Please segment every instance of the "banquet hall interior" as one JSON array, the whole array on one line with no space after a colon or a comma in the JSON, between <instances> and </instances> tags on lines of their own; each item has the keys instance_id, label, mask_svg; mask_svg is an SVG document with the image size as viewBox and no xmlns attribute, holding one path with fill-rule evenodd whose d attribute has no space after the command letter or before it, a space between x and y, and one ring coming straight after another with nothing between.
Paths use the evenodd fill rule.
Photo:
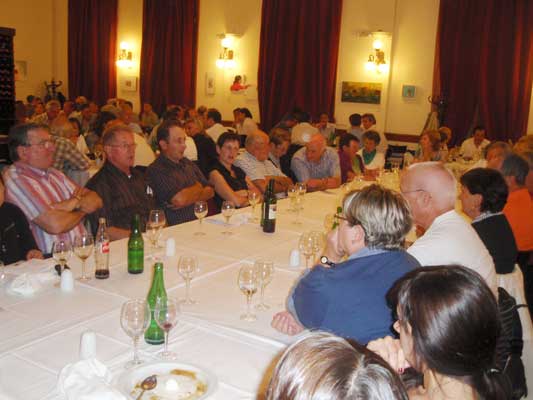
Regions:
<instances>
[{"instance_id":1,"label":"banquet hall interior","mask_svg":"<svg viewBox=\"0 0 533 400\"><path fill-rule=\"evenodd\" d=\"M405 330L399 311L410 294L401 276L420 279L409 271L431 266L452 282L437 266L453 264L457 279L468 279L500 309L490 362L481 369L514 381L515 396L486 398L533 398L533 329L531 313L533 293L533 218L533 113L533 0L0 0L0 218L0 257L16 247L21 257L0 259L0 399L100 399L171 398L183 382L196 385L190 399L291 399L274 395L284 370L301 347L313 355L322 340L346 353L348 348L390 372L390 384L412 396L403 367L386 358L391 342L397 350ZM491 261L480 267L461 264L454 251L418 256L441 239L432 230L445 212L434 214L426 225L422 214L452 182L453 204L446 211L460 217L455 239L474 233L483 255L466 239L457 254L471 252L480 264L485 256ZM49 206L31 202L46 191L20 177L33 145L44 151L65 146L82 154L33 173L45 180L64 179L68 196ZM351 293L341 292L349 284L327 274L364 257L377 257L401 252L386 275L383 262L371 280L362 272ZM353 206L358 200L371 225L406 212L386 226L405 225L396 243L369 245L369 228ZM103 172L110 172L119 147L136 152L122 180L104 181ZM441 384L453 374L407 360L405 366L428 390L428 375ZM160 276L168 315L173 298L177 312L167 331L157 319L163 311L155 306ZM495 231L489 246L475 224L494 216L503 218L506 231ZM49 215L56 211L78 215L67 230L42 219L36 208ZM31 240L20 235L8 243L10 221L20 217ZM56 106L63 123L78 125L79 139L53 122L48 112ZM502 255L508 237L514 252L508 270L501 271L495 253ZM136 231L144 244L138 269L132 267L132 239ZM342 244L342 229L362 235L361 250ZM90 254L81 257L76 250L82 230L90 237ZM142 333L133 334L130 312L144 314ZM98 277L101 240L106 240L105 278ZM366 295L378 298L360 319L350 306L362 309ZM149 226L156 212L163 214L156 238L149 237ZM67 258L56 258L57 242L71 241ZM252 291L242 283L246 273L259 273ZM280 172L249 173L248 155L261 168ZM519 192L527 195L514 211L505 207ZM181 147L175 161L171 139L178 129ZM499 358L507 340L517 345L503 362ZM323 173L326 153L336 162L333 172ZM258 159L260 140L266 140L267 161ZM183 201L187 185L194 185L196 199ZM316 144L322 151L315 165L309 154ZM129 184L142 186L139 193L123 195ZM485 204L504 193L504 200L493 209ZM38 131L41 143L20 142ZM367 195L379 204L372 208L357 196ZM344 148L358 145L343 165ZM152 328L162 333L154 343L147 337ZM148 376L158 374L157 388L149 387ZM405 291L391 304L395 286ZM372 157L382 156L382 164L374 170ZM437 136L434 152L423 147ZM488 184L466 184L482 176ZM235 189L229 180L240 178L243 184ZM379 329L370 325L385 313ZM362 343L354 348L340 337ZM76 203L64 211L61 200ZM136 138L116 145L117 137ZM18 211L1 211L12 202ZM96 128L102 114L112 115ZM491 163L490 150L501 151ZM18 204L17 197L33 205ZM156 113L151 123L144 117Z\"/></svg>"}]
</instances>

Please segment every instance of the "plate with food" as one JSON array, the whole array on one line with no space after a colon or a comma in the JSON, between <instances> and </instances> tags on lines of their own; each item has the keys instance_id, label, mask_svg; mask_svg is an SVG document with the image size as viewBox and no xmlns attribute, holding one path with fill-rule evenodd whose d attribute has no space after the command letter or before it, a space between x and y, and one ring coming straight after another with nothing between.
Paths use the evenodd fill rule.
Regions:
<instances>
[{"instance_id":1,"label":"plate with food","mask_svg":"<svg viewBox=\"0 0 533 400\"><path fill-rule=\"evenodd\" d=\"M200 400L208 398L216 390L217 384L217 380L214 374L202 368L189 364L168 361L170 362L158 362L143 364L133 369L125 371L116 380L116 384L119 390L129 398L133 399L137 399L144 389L142 398L153 400Z\"/></svg>"}]
</instances>

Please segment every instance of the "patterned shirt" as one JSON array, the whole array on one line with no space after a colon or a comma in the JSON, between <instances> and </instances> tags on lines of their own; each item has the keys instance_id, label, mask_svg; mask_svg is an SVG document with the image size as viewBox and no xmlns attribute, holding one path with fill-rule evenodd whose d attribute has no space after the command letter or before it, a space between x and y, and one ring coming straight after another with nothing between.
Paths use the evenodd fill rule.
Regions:
<instances>
[{"instance_id":1,"label":"patterned shirt","mask_svg":"<svg viewBox=\"0 0 533 400\"><path fill-rule=\"evenodd\" d=\"M6 170L5 174L6 200L18 206L23 212L30 223L30 228L40 250L46 254L51 252L53 242L57 240L69 240L73 242L76 235L85 234L86 230L81 222L67 232L57 235L49 234L33 221L40 215L51 209L51 204L56 203L70 199L78 186L61 172L53 168L45 170L32 167L18 160Z\"/></svg>"},{"instance_id":2,"label":"patterned shirt","mask_svg":"<svg viewBox=\"0 0 533 400\"><path fill-rule=\"evenodd\" d=\"M77 148L71 141L62 137L53 136L55 143L56 151L55 149L53 168L60 170L64 172L71 170L82 170L80 171L88 170L89 166L89 161Z\"/></svg>"},{"instance_id":3,"label":"patterned shirt","mask_svg":"<svg viewBox=\"0 0 533 400\"><path fill-rule=\"evenodd\" d=\"M285 176L282 171L277 168L270 160L261 161L257 160L257 158L247 151L245 151L236 158L234 165L242 169L246 174L252 181L259 180L264 180L266 176Z\"/></svg>"},{"instance_id":4,"label":"patterned shirt","mask_svg":"<svg viewBox=\"0 0 533 400\"><path fill-rule=\"evenodd\" d=\"M307 159L306 154L307 149L303 147L295 153L291 162L291 168L300 182L304 182L310 179L320 179L332 177L341 177L340 163L338 154L333 149L326 147L318 163L312 162Z\"/></svg>"},{"instance_id":5,"label":"patterned shirt","mask_svg":"<svg viewBox=\"0 0 533 400\"><path fill-rule=\"evenodd\" d=\"M208 186L208 182L198 167L191 161L185 157L177 162L171 160L162 154L147 168L146 175L148 181L154 192L156 200L159 206L165 210L168 225L174 225L194 220L196 218L194 214L194 204L179 208L176 208L171 202L172 198L179 192L184 189L188 188L199 182L204 186Z\"/></svg>"},{"instance_id":6,"label":"patterned shirt","mask_svg":"<svg viewBox=\"0 0 533 400\"><path fill-rule=\"evenodd\" d=\"M130 229L132 220L134 214L140 214L142 224L147 220L150 210L154 208L155 203L151 195L152 191L147 185L144 175L136 169L131 169L131 175L127 175L116 167L111 162L106 161L103 166L89 181L86 186L89 189L94 191L102 198L103 204L102 208L89 215L89 219L91 223L91 227L95 233L98 226L98 219L105 216L108 226L126 229Z\"/></svg>"}]
</instances>

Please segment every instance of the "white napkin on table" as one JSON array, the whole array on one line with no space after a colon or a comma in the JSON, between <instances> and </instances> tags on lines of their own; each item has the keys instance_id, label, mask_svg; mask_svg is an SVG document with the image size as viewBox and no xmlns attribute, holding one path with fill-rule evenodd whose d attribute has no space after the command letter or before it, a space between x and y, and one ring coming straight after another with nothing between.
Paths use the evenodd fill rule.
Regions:
<instances>
[{"instance_id":1,"label":"white napkin on table","mask_svg":"<svg viewBox=\"0 0 533 400\"><path fill-rule=\"evenodd\" d=\"M13 280L10 285L10 289L15 293L20 294L24 296L30 296L43 289L43 286L50 282L57 280L57 275L53 267L46 267L35 273L24 273L20 275Z\"/></svg>"},{"instance_id":2,"label":"white napkin on table","mask_svg":"<svg viewBox=\"0 0 533 400\"><path fill-rule=\"evenodd\" d=\"M82 360L72 364L69 364L62 369L60 373L57 386L60 393L66 395L68 400L127 400L127 398L115 388L111 386L112 375L105 365L94 358L90 359Z\"/></svg>"}]
</instances>

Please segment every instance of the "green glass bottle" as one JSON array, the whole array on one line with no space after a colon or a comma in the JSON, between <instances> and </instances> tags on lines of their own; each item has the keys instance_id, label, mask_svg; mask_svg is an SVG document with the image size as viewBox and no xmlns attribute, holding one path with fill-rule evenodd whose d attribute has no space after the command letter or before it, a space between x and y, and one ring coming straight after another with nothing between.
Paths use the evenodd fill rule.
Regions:
<instances>
[{"instance_id":1,"label":"green glass bottle","mask_svg":"<svg viewBox=\"0 0 533 400\"><path fill-rule=\"evenodd\" d=\"M128 242L128 272L132 274L139 274L143 272L144 268L144 242L140 228L140 218L139 214L135 214L133 218L130 236Z\"/></svg>"},{"instance_id":2,"label":"green glass bottle","mask_svg":"<svg viewBox=\"0 0 533 400\"><path fill-rule=\"evenodd\" d=\"M155 306L158 298L160 298L163 303L166 303L167 296L164 284L163 267L163 263L159 262L155 262L153 270L153 277L151 287L148 294L147 299L151 312L151 318L149 326L144 335L146 343L153 345L158 345L163 344L165 339L164 332L156 323L154 315Z\"/></svg>"}]
</instances>

